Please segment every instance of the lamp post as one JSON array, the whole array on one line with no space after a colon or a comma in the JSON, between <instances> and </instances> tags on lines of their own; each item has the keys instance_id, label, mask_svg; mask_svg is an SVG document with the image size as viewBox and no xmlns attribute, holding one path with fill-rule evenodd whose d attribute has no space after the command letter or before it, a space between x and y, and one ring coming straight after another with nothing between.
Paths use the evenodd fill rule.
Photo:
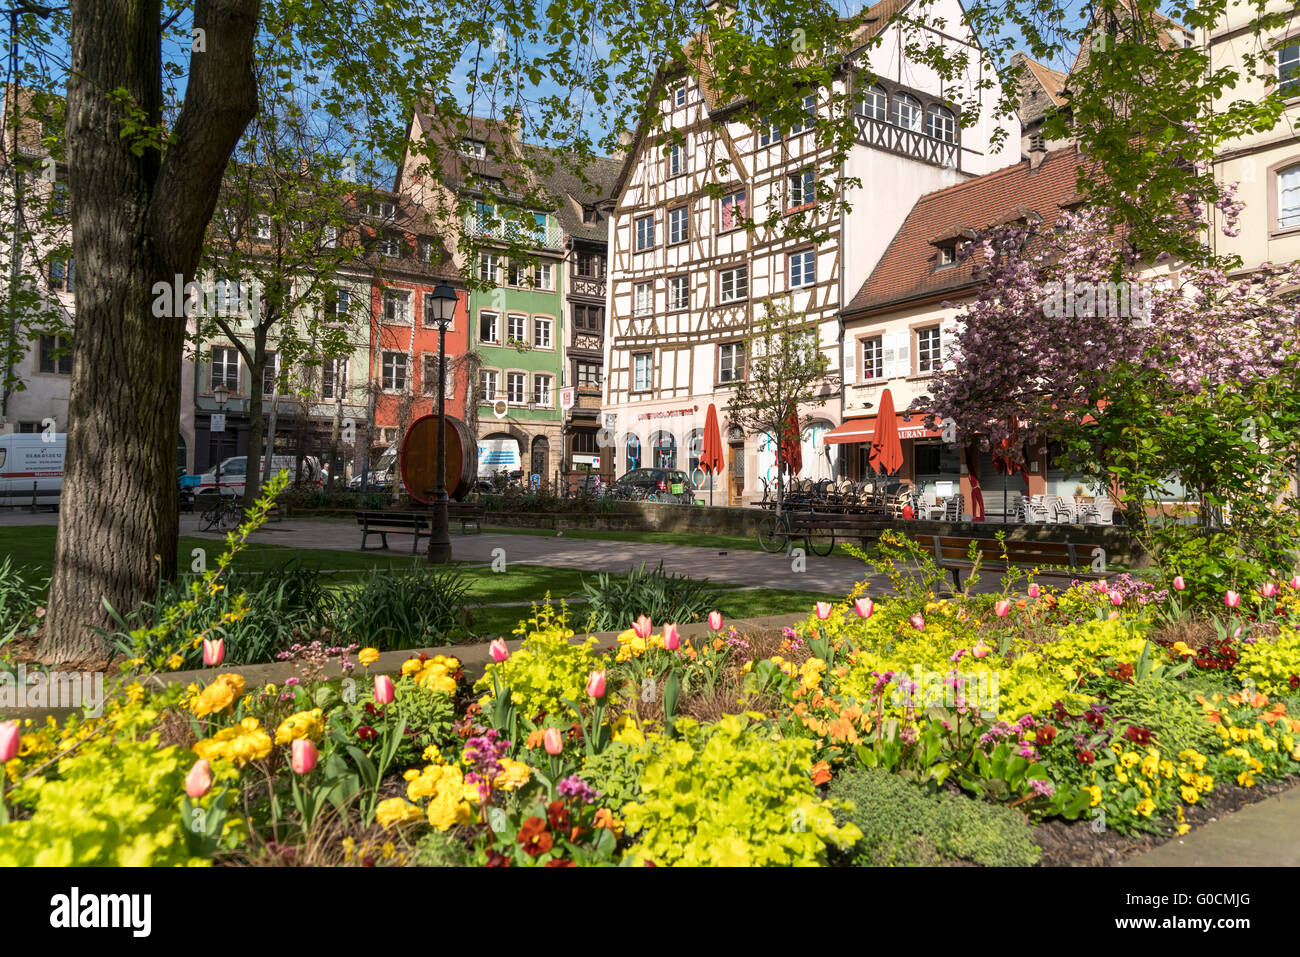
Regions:
<instances>
[{"instance_id":1,"label":"lamp post","mask_svg":"<svg viewBox=\"0 0 1300 957\"><path fill-rule=\"evenodd\" d=\"M224 443L225 430L223 421L223 428L220 434L221 438L218 442L215 476L216 493L218 506L221 501L221 462ZM224 411L230 395L230 390L224 384L220 384L213 389L213 397L219 413L224 415Z\"/></svg>"},{"instance_id":2,"label":"lamp post","mask_svg":"<svg viewBox=\"0 0 1300 957\"><path fill-rule=\"evenodd\" d=\"M445 335L448 326L452 321L458 298L455 290L445 283L440 283L426 299L426 311L431 308L439 330L438 367L438 413L435 478L427 559L429 563L448 563L451 559L451 548L448 513L448 498L445 483L446 458L445 441Z\"/></svg>"}]
</instances>

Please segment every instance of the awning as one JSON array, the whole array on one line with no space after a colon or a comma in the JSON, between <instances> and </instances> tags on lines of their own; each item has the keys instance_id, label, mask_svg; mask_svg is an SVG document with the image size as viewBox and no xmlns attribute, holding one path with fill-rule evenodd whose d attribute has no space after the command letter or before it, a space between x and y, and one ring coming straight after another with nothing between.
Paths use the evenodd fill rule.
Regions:
<instances>
[{"instance_id":1,"label":"awning","mask_svg":"<svg viewBox=\"0 0 1300 957\"><path fill-rule=\"evenodd\" d=\"M830 444L870 443L875 435L876 415L847 420L836 428L823 434L823 443ZM925 415L921 413L904 414L900 413L896 415L899 440L934 438L941 437L941 430L937 428L926 428Z\"/></svg>"}]
</instances>

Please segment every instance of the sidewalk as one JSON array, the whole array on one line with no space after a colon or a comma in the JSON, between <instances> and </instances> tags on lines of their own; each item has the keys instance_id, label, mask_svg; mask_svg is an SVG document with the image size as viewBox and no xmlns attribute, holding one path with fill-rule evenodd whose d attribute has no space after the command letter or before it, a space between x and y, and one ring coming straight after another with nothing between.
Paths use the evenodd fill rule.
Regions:
<instances>
[{"instance_id":1,"label":"sidewalk","mask_svg":"<svg viewBox=\"0 0 1300 957\"><path fill-rule=\"evenodd\" d=\"M1159 867L1250 866L1300 866L1300 786L1228 814L1225 818L1173 839L1149 852L1125 862L1122 866Z\"/></svg>"}]
</instances>

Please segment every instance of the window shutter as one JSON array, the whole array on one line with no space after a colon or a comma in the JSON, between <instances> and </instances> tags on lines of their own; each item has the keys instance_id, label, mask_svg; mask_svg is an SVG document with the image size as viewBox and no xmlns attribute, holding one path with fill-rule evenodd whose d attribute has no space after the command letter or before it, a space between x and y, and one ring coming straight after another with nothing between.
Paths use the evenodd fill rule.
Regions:
<instances>
[{"instance_id":1,"label":"window shutter","mask_svg":"<svg viewBox=\"0 0 1300 957\"><path fill-rule=\"evenodd\" d=\"M857 340L849 335L846 340L843 359L842 380L847 385L851 385L857 382L859 375L858 366L859 362Z\"/></svg>"},{"instance_id":2,"label":"window shutter","mask_svg":"<svg viewBox=\"0 0 1300 957\"><path fill-rule=\"evenodd\" d=\"M884 337L885 345L883 364L885 378L903 378L911 375L910 348L910 331L890 334Z\"/></svg>"}]
</instances>

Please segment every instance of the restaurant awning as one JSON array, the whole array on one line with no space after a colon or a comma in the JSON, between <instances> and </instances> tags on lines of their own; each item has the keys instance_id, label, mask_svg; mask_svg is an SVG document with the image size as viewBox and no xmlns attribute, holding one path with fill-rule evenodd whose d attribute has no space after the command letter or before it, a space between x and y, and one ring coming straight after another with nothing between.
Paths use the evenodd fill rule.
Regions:
<instances>
[{"instance_id":1,"label":"restaurant awning","mask_svg":"<svg viewBox=\"0 0 1300 957\"><path fill-rule=\"evenodd\" d=\"M823 443L830 444L870 443L875 434L877 416L867 416L847 420L836 428L823 434ZM938 438L942 435L939 428L926 428L924 413L903 414L899 412L896 416L899 440L933 438Z\"/></svg>"}]
</instances>

